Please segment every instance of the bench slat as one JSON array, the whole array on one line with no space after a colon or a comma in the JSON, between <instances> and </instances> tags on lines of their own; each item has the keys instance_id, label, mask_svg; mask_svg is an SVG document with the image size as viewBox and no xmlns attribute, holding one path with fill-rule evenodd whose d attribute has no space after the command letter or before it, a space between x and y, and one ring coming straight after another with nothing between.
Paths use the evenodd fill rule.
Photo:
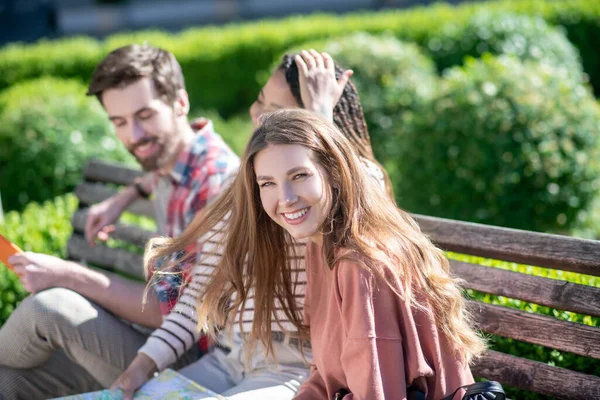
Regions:
<instances>
[{"instance_id":1,"label":"bench slat","mask_svg":"<svg viewBox=\"0 0 600 400\"><path fill-rule=\"evenodd\" d=\"M91 159L84 169L84 176L87 181L110 183L121 185L128 185L132 183L136 177L140 177L144 175L142 171L126 167L122 165L94 159Z\"/></svg>"},{"instance_id":2,"label":"bench slat","mask_svg":"<svg viewBox=\"0 0 600 400\"><path fill-rule=\"evenodd\" d=\"M115 249L109 248L103 245L90 246L83 236L74 233L69 240L67 246L68 257L75 260L82 260L110 270L117 270L137 277L144 278L143 271L143 256L129 252L122 249Z\"/></svg>"},{"instance_id":3,"label":"bench slat","mask_svg":"<svg viewBox=\"0 0 600 400\"><path fill-rule=\"evenodd\" d=\"M590 240L497 227L420 215L413 215L421 228L438 246L445 250L472 255L526 264L587 274L596 276L600 276L600 241Z\"/></svg>"},{"instance_id":4,"label":"bench slat","mask_svg":"<svg viewBox=\"0 0 600 400\"><path fill-rule=\"evenodd\" d=\"M600 328L556 319L552 317L522 311L506 307L473 301L469 301L468 305L481 329L485 332L522 341L594 358L600 360Z\"/></svg>"},{"instance_id":5,"label":"bench slat","mask_svg":"<svg viewBox=\"0 0 600 400\"><path fill-rule=\"evenodd\" d=\"M144 248L149 239L157 235L155 234L157 233L132 225L117 223L115 225L115 230L109 235L113 238ZM71 220L73 228L75 232L84 233L87 217L88 209L80 209L74 213Z\"/></svg>"},{"instance_id":6,"label":"bench slat","mask_svg":"<svg viewBox=\"0 0 600 400\"><path fill-rule=\"evenodd\" d=\"M547 278L534 276L516 272L451 260L450 264L454 273L466 281L466 287L472 289L487 293L521 300L562 310L570 311L600 318L600 288Z\"/></svg>"},{"instance_id":7,"label":"bench slat","mask_svg":"<svg viewBox=\"0 0 600 400\"><path fill-rule=\"evenodd\" d=\"M117 190L109 188L100 183L82 183L75 188L75 193L81 204L88 205L92 205L100 202L108 198L117 193ZM150 218L155 218L153 203L149 200L141 199L134 202L126 209L134 214L146 216Z\"/></svg>"},{"instance_id":8,"label":"bench slat","mask_svg":"<svg viewBox=\"0 0 600 400\"><path fill-rule=\"evenodd\" d=\"M489 351L476 362L471 369L474 375L522 389L539 393L561 399L578 400L600 399L600 378L530 360L494 351Z\"/></svg>"}]
</instances>

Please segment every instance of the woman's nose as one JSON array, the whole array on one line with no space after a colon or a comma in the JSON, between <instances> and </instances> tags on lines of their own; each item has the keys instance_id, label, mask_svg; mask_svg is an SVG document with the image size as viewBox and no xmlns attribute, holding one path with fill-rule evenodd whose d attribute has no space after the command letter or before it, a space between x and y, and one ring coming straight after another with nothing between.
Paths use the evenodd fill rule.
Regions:
<instances>
[{"instance_id":1,"label":"woman's nose","mask_svg":"<svg viewBox=\"0 0 600 400\"><path fill-rule=\"evenodd\" d=\"M289 206L294 204L298 200L298 196L297 195L290 184L284 184L286 185L282 185L282 191L280 197L280 203L285 206Z\"/></svg>"}]
</instances>

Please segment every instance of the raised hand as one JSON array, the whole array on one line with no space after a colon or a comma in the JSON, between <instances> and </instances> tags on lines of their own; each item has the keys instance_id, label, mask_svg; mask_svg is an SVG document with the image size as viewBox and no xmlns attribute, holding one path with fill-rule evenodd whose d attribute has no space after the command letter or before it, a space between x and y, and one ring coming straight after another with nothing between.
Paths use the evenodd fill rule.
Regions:
<instances>
[{"instance_id":1,"label":"raised hand","mask_svg":"<svg viewBox=\"0 0 600 400\"><path fill-rule=\"evenodd\" d=\"M299 72L299 81L301 93L301 98L305 108L322 115L331 121L333 120L333 110L342 95L345 86L354 72L346 69L336 81L335 74L335 65L333 60L329 54L325 53L319 53L313 49L301 51L299 55L296 55L295 59Z\"/></svg>"}]
</instances>

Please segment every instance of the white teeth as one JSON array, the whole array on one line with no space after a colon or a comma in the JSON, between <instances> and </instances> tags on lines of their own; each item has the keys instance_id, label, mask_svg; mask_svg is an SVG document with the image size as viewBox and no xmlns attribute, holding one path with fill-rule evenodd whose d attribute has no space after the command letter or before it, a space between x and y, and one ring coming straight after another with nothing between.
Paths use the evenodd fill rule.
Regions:
<instances>
[{"instance_id":1,"label":"white teeth","mask_svg":"<svg viewBox=\"0 0 600 400\"><path fill-rule=\"evenodd\" d=\"M151 147L153 143L151 142L149 142L143 145L138 147L139 149L143 151L147 150Z\"/></svg>"},{"instance_id":2,"label":"white teeth","mask_svg":"<svg viewBox=\"0 0 600 400\"><path fill-rule=\"evenodd\" d=\"M308 210L308 208L306 208L302 210L295 213L284 213L284 215L287 219L294 220L299 218L303 216Z\"/></svg>"}]
</instances>

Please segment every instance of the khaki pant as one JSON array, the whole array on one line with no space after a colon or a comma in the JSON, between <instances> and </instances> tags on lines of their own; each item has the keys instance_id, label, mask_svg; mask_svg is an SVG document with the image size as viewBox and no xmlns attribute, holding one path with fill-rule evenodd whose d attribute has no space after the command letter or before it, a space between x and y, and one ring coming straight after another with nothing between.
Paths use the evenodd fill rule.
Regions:
<instances>
[{"instance_id":1,"label":"khaki pant","mask_svg":"<svg viewBox=\"0 0 600 400\"><path fill-rule=\"evenodd\" d=\"M19 399L34 400L98 390L108 388L130 363L146 340L150 331L145 332L118 318L101 307L75 292L62 288L53 288L28 297L20 304L0 330L0 400ZM172 368L180 368L198 359L197 352L191 351L180 359Z\"/></svg>"}]
</instances>

